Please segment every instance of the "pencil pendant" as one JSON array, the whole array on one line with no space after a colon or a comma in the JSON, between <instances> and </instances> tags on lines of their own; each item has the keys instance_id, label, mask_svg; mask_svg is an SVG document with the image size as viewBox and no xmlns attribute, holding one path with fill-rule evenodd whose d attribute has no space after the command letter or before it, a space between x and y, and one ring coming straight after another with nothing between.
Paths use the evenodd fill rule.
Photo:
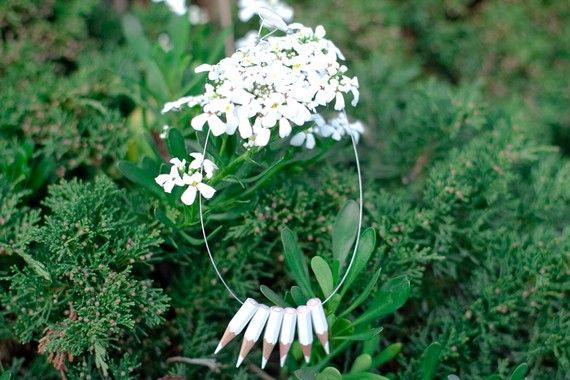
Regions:
<instances>
[{"instance_id":1,"label":"pencil pendant","mask_svg":"<svg viewBox=\"0 0 570 380\"><path fill-rule=\"evenodd\" d=\"M239 335L253 316L260 305L254 300L249 297L242 305L238 311L231 320L228 325L214 353L215 355L232 340L238 335Z\"/></svg>"},{"instance_id":2,"label":"pencil pendant","mask_svg":"<svg viewBox=\"0 0 570 380\"><path fill-rule=\"evenodd\" d=\"M279 338L279 334L283 318L284 313L284 309L279 307L271 307L269 317L267 323L263 341L262 357L262 361L261 368L264 369L271 353Z\"/></svg>"},{"instance_id":3,"label":"pencil pendant","mask_svg":"<svg viewBox=\"0 0 570 380\"><path fill-rule=\"evenodd\" d=\"M297 313L296 309L292 308L285 308L284 313L281 329L279 343L280 363L281 367L283 367L295 335L295 330L297 319Z\"/></svg>"},{"instance_id":4,"label":"pencil pendant","mask_svg":"<svg viewBox=\"0 0 570 380\"><path fill-rule=\"evenodd\" d=\"M328 325L321 301L317 298L313 298L308 301L307 304L311 314L312 323L314 331L322 345L326 353L328 354L330 353L329 346L328 329Z\"/></svg>"},{"instance_id":5,"label":"pencil pendant","mask_svg":"<svg viewBox=\"0 0 570 380\"><path fill-rule=\"evenodd\" d=\"M310 357L313 339L312 327L311 318L311 313L307 306L298 306L297 309L297 316L298 322L297 322L299 342L301 346L304 356L305 360L307 363L310 361Z\"/></svg>"},{"instance_id":6,"label":"pencil pendant","mask_svg":"<svg viewBox=\"0 0 570 380\"><path fill-rule=\"evenodd\" d=\"M244 337L236 365L236 368L240 366L242 362L258 340L262 332L270 313L270 308L265 305L259 305L245 332Z\"/></svg>"}]
</instances>

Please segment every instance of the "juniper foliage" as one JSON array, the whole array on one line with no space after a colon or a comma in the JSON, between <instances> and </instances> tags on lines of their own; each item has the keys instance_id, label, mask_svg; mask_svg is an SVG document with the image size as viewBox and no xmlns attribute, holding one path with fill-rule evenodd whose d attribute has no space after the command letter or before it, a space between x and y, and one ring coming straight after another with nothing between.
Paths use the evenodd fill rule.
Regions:
<instances>
[{"instance_id":1,"label":"juniper foliage","mask_svg":"<svg viewBox=\"0 0 570 380\"><path fill-rule=\"evenodd\" d=\"M156 288L151 280L145 279L153 252L160 245L159 231L151 225L133 224L137 216L126 206L125 195L109 180L101 177L89 184L73 181L52 186L44 203L48 210L42 225L33 230L30 248L27 252L42 269L32 266L13 268L9 288L2 296L2 302L6 305L5 318L13 323L12 328L16 338L23 342L39 340L38 351L47 355L51 363L63 374L72 366L81 373L81 366L91 361L105 377L109 372L110 361L117 367L121 360L127 360L125 346L146 327L152 327L161 323L169 300L160 288ZM124 353L110 360L110 352L120 350Z\"/></svg>"},{"instance_id":2,"label":"juniper foliage","mask_svg":"<svg viewBox=\"0 0 570 380\"><path fill-rule=\"evenodd\" d=\"M296 346L284 372L269 364L270 375L324 379L387 378L391 379L444 378L453 373L463 379L495 378L532 379L565 379L570 371L569 250L570 183L568 90L570 17L564 1L403 1L295 0L296 19L310 25L323 24L360 79L363 100L354 113L369 126L359 145L365 182L365 223L377 231L377 244L363 272L344 293L345 300L355 300L374 276L379 275L367 301L342 316L347 327L385 297L404 275L411 283L410 299L398 310L362 324L367 340L333 344L340 352L330 359L317 352L311 367L297 368L301 354ZM184 363L176 358L209 358L234 308L215 276L202 247L195 214L117 171L118 160L126 159L156 173L172 147L156 133L165 122L180 129L184 148L196 148L197 140L186 122L159 115L161 102L192 91L201 81L192 75L192 66L220 57L225 37L213 26L191 27L172 17L161 4L133 4L131 11L141 23L134 34L106 4L98 1L12 0L0 2L0 194L0 371L19 379L62 378L255 378L251 369L220 365L234 361L238 345L225 348L209 367ZM332 150L325 159L294 164L271 178L255 194L232 205L232 211L207 218L213 252L235 291L262 299L261 284L278 291L292 286L278 234L285 226L293 229L307 258L318 256L332 264L330 234L338 209L355 194L356 181L350 150ZM164 50L158 39L161 34L182 31L173 52ZM234 145L214 146L221 156ZM371 334L378 325L384 328L380 335ZM257 363L260 354L251 352L252 363ZM148 45L143 55L137 43Z\"/></svg>"}]
</instances>

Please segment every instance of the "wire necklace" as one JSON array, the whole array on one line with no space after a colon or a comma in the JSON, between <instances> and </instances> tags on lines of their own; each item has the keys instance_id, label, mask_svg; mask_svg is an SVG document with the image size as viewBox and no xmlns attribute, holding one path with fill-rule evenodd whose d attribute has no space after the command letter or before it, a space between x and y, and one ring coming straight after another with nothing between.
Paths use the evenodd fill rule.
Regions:
<instances>
[{"instance_id":1,"label":"wire necklace","mask_svg":"<svg viewBox=\"0 0 570 380\"><path fill-rule=\"evenodd\" d=\"M265 332L263 337L262 358L261 368L264 368L274 347L279 343L280 366L283 366L297 330L298 337L306 362L309 362L312 346L314 332L326 353L330 354L330 345L328 335L329 330L323 307L339 290L347 277L353 264L358 247L362 224L363 196L361 171L356 143L353 135L349 133L355 158L358 179L359 199L358 203L359 207L358 227L353 252L347 268L344 274L332 292L322 301L318 298L311 298L307 303L296 308L274 306L270 307L258 302L252 298L240 299L225 280L218 268L210 248L204 222L202 200L202 194L198 197L200 223L206 250L211 263L217 276L229 293L241 306L229 323L214 353L216 354L245 329L244 337L236 364L238 368L260 337L265 326ZM205 156L210 134L208 130L202 154Z\"/></svg>"}]
</instances>

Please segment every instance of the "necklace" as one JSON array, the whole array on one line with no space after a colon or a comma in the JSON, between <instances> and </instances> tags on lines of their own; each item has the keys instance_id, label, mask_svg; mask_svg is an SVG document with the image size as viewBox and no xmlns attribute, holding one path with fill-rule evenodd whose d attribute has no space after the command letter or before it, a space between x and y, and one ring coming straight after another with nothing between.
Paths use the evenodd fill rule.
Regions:
<instances>
[{"instance_id":1,"label":"necklace","mask_svg":"<svg viewBox=\"0 0 570 380\"><path fill-rule=\"evenodd\" d=\"M208 127L202 153L191 153L194 160L187 165L186 160L175 157L171 159L170 173L157 176L154 180L169 194L175 186L186 187L179 200L191 206L198 197L200 224L207 254L217 276L230 295L241 305L228 324L215 351L217 353L243 332L244 336L236 365L238 368L263 334L262 363L260 367L264 368L274 347L279 343L280 362L283 366L296 335L305 359L308 363L315 335L326 353L330 353L329 328L323 306L338 292L350 273L358 248L362 224L363 196L361 170L356 146L358 134L349 122L345 112L345 95L352 94L352 107L359 101L359 85L357 77L348 77L346 65L339 63L345 58L332 41L325 38L326 32L321 25L313 30L298 23L288 25L276 14L266 9L259 12L261 25L254 45L238 49L235 53L214 65L202 64L195 69L196 73L208 73L208 81L202 94L187 96L166 104L162 112L177 111L184 107L200 107L202 112L191 119L191 127L200 132L207 122ZM315 147L315 136L339 141L347 134L351 140L358 175L359 205L358 227L353 252L345 272L330 294L323 299L313 298L295 308L264 305L251 298L241 299L230 287L219 270L210 248L204 222L202 198L210 199L216 190L207 183L217 166L205 157L211 133L215 136L239 134L246 149L258 149L269 145L273 129L283 139L295 132L289 141L292 146L304 146L308 149ZM333 108L339 115L327 123L317 109L326 107ZM315 123L302 131L294 130L294 126L303 126L310 122ZM273 29L262 38L261 32L265 25ZM285 36L271 36L278 30L285 32Z\"/></svg>"},{"instance_id":2,"label":"necklace","mask_svg":"<svg viewBox=\"0 0 570 380\"><path fill-rule=\"evenodd\" d=\"M309 363L314 336L319 340L325 352L330 354L329 331L328 324L323 307L338 291L347 277L353 264L358 247L362 223L363 195L361 170L354 136L349 133L355 158L358 178L359 198L359 211L358 228L353 252L346 271L332 292L322 301L318 298L311 298L305 305L301 305L296 308L289 307L283 308L276 306L270 307L258 302L252 298L240 299L227 283L218 268L208 243L208 237L206 233L203 215L202 195L198 193L199 216L203 238L208 256L217 276L230 294L241 306L228 324L220 340L214 353L216 354L245 330L244 336L237 361L236 368L240 365L259 339L265 328L263 339L261 368L264 368L274 347L279 343L280 366L283 367L296 333L306 362ZM203 156L205 156L210 133L208 130L203 150Z\"/></svg>"}]
</instances>

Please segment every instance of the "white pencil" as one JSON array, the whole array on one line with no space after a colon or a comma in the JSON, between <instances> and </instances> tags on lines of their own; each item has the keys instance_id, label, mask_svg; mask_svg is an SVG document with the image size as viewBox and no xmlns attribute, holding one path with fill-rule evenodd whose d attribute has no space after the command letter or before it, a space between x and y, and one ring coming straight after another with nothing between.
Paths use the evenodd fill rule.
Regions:
<instances>
[{"instance_id":1,"label":"white pencil","mask_svg":"<svg viewBox=\"0 0 570 380\"><path fill-rule=\"evenodd\" d=\"M271 353L279 338L279 335L284 314L284 309L279 307L274 306L270 308L270 313L266 327L263 341L262 360L261 368L264 369Z\"/></svg>"},{"instance_id":2,"label":"white pencil","mask_svg":"<svg viewBox=\"0 0 570 380\"><path fill-rule=\"evenodd\" d=\"M248 326L245 332L244 337L238 358L237 362L236 367L239 367L247 355L258 340L262 332L270 313L270 308L265 305L259 305L256 312Z\"/></svg>"},{"instance_id":3,"label":"white pencil","mask_svg":"<svg viewBox=\"0 0 570 380\"><path fill-rule=\"evenodd\" d=\"M238 311L231 320L228 325L214 353L216 354L240 333L251 319L255 313L259 306L259 305L254 299L248 298L242 305Z\"/></svg>"},{"instance_id":4,"label":"white pencil","mask_svg":"<svg viewBox=\"0 0 570 380\"><path fill-rule=\"evenodd\" d=\"M296 309L292 308L285 308L284 313L279 342L280 359L280 363L281 367L283 367L295 335L295 328L297 320L297 313Z\"/></svg>"},{"instance_id":5,"label":"white pencil","mask_svg":"<svg viewBox=\"0 0 570 380\"><path fill-rule=\"evenodd\" d=\"M297 317L298 321L297 323L299 342L301 346L305 359L307 363L310 361L310 357L313 339L312 327L311 318L311 313L307 306L298 306L297 309Z\"/></svg>"},{"instance_id":6,"label":"white pencil","mask_svg":"<svg viewBox=\"0 0 570 380\"><path fill-rule=\"evenodd\" d=\"M322 303L318 298L313 298L308 301L307 305L311 313L313 328L326 353L328 354L330 353L329 346L328 329L328 325L324 311Z\"/></svg>"}]
</instances>

